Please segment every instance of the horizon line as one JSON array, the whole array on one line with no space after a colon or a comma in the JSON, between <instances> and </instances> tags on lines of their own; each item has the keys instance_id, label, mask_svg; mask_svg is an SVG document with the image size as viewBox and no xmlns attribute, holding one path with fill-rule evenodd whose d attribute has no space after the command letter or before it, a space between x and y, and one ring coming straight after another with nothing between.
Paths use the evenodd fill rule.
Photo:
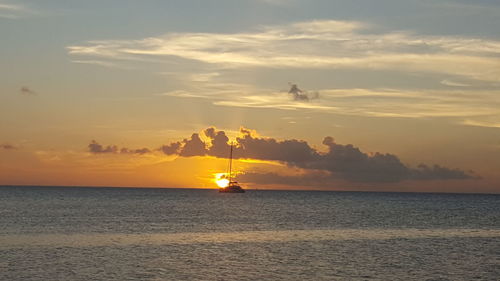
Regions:
<instances>
[{"instance_id":1,"label":"horizon line","mask_svg":"<svg viewBox=\"0 0 500 281\"><path fill-rule=\"evenodd\" d=\"M459 195L492 195L499 196L500 192L496 193L482 192L446 192L414 191L401 191L363 190L339 190L317 189L277 189L267 188L263 189L253 188L248 188L247 191L273 191L312 192L346 192L353 193L388 193L423 194L436 194ZM218 190L218 187L210 188L182 187L162 187L146 186L142 187L136 186L101 186L93 185L95 186L72 185L26 185L8 184L6 185L0 184L0 188L86 188L97 189L101 188L106 189L167 189L200 190Z\"/></svg>"}]
</instances>

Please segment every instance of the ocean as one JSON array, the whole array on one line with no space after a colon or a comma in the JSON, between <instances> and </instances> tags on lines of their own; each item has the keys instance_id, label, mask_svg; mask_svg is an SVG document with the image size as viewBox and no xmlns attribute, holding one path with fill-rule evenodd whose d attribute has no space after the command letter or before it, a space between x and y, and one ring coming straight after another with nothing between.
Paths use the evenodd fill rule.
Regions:
<instances>
[{"instance_id":1,"label":"ocean","mask_svg":"<svg viewBox=\"0 0 500 281\"><path fill-rule=\"evenodd\" d=\"M53 187L0 187L0 280L276 280L500 280L500 195L348 192L293 191L248 191L244 194L219 194L217 190Z\"/></svg>"}]
</instances>

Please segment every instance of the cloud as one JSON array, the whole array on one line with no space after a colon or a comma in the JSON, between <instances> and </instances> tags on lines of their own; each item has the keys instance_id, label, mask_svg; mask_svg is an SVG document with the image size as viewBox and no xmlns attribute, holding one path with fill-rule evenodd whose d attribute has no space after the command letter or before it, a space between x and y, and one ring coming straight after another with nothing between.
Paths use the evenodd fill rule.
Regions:
<instances>
[{"instance_id":1,"label":"cloud","mask_svg":"<svg viewBox=\"0 0 500 281\"><path fill-rule=\"evenodd\" d=\"M108 61L92 60L73 60L70 62L81 64L85 64L96 65L106 67L112 67L119 68L116 64Z\"/></svg>"},{"instance_id":2,"label":"cloud","mask_svg":"<svg viewBox=\"0 0 500 281\"><path fill-rule=\"evenodd\" d=\"M22 95L26 95L30 96L37 95L37 93L28 87L24 86L19 89L21 90L19 90Z\"/></svg>"},{"instance_id":3,"label":"cloud","mask_svg":"<svg viewBox=\"0 0 500 281\"><path fill-rule=\"evenodd\" d=\"M117 153L118 151L118 147L115 145L109 145L106 147L105 147L98 143L94 140L92 140L90 144L88 146L89 152L94 153Z\"/></svg>"},{"instance_id":4,"label":"cloud","mask_svg":"<svg viewBox=\"0 0 500 281\"><path fill-rule=\"evenodd\" d=\"M4 143L2 144L0 144L0 149L9 150L14 150L19 149L15 146L10 144Z\"/></svg>"},{"instance_id":5,"label":"cloud","mask_svg":"<svg viewBox=\"0 0 500 281\"><path fill-rule=\"evenodd\" d=\"M470 85L464 83L458 82L451 80L446 79L441 81L441 84L448 86L457 87L469 87Z\"/></svg>"},{"instance_id":6,"label":"cloud","mask_svg":"<svg viewBox=\"0 0 500 281\"><path fill-rule=\"evenodd\" d=\"M19 5L9 4L7 4L0 2L0 11L18 11L23 9L23 7Z\"/></svg>"},{"instance_id":7,"label":"cloud","mask_svg":"<svg viewBox=\"0 0 500 281\"><path fill-rule=\"evenodd\" d=\"M498 83L500 79L500 42L496 39L449 36L431 36L402 31L382 32L368 23L352 21L317 20L261 27L246 32L232 33L180 32L133 40L107 40L91 41L67 47L72 59L79 61L98 61L104 65L106 61L111 64L124 65L142 61L149 62L175 63L186 67L181 75L169 76L180 85L160 95L182 98L198 98L207 100L218 106L313 111L355 116L393 118L455 118L452 122L459 123L466 119L482 121L481 116L498 114ZM323 73L316 77L307 79L332 84L321 88L315 87L321 94L321 99L313 99L315 93L303 94L304 90L297 86L298 91L282 92L275 88L267 88L255 85L270 78L249 80L249 76L272 72L271 80L304 70L310 73ZM354 73L343 86L336 85L334 80L326 82L327 73L337 74ZM370 88L359 88L365 84L376 85ZM193 68L207 73L191 73ZM242 73L249 74L242 78Z\"/></svg>"},{"instance_id":8,"label":"cloud","mask_svg":"<svg viewBox=\"0 0 500 281\"><path fill-rule=\"evenodd\" d=\"M124 148L119 149L117 145L112 145L104 146L98 143L94 140L92 140L90 144L88 146L88 151L95 154L141 154L139 155L150 153L152 151L147 148L134 149Z\"/></svg>"},{"instance_id":9,"label":"cloud","mask_svg":"<svg viewBox=\"0 0 500 281\"><path fill-rule=\"evenodd\" d=\"M18 4L14 4L2 2L0 2L0 18L13 19L17 19L30 14L33 14L34 12L26 7Z\"/></svg>"},{"instance_id":10,"label":"cloud","mask_svg":"<svg viewBox=\"0 0 500 281\"><path fill-rule=\"evenodd\" d=\"M316 68L390 70L407 72L436 73L460 76L485 81L500 81L499 57L500 49L500 41L477 38L420 35L407 32L370 33L370 25L360 22L325 20L317 20L274 26L267 26L253 32L233 33L228 34L218 33L170 33L162 36L133 40L108 40L90 41L84 44L67 46L70 55L114 59L149 59L153 56L165 58L175 57L206 64L218 66L222 68L288 68L311 69Z\"/></svg>"},{"instance_id":11,"label":"cloud","mask_svg":"<svg viewBox=\"0 0 500 281\"><path fill-rule=\"evenodd\" d=\"M168 145L164 145L159 148L160 151L167 155L174 155L178 154L182 144L181 142L176 142Z\"/></svg>"},{"instance_id":12,"label":"cloud","mask_svg":"<svg viewBox=\"0 0 500 281\"><path fill-rule=\"evenodd\" d=\"M411 177L415 179L422 180L448 179L461 179L474 178L478 179L481 177L474 175L474 172L468 172L471 174L468 174L461 170L457 169L451 169L439 166L440 165L434 165L431 167L424 164L420 164L417 169L411 170L412 174Z\"/></svg>"},{"instance_id":13,"label":"cloud","mask_svg":"<svg viewBox=\"0 0 500 281\"><path fill-rule=\"evenodd\" d=\"M147 148L134 149L122 148L121 150L120 148L120 153L125 154L144 154L152 152Z\"/></svg>"},{"instance_id":14,"label":"cloud","mask_svg":"<svg viewBox=\"0 0 500 281\"><path fill-rule=\"evenodd\" d=\"M290 90L287 92L292 96L295 101L308 101L311 99L315 99L319 98L319 92L312 92L310 93L306 91L300 90L302 89L298 88L297 84L290 83Z\"/></svg>"},{"instance_id":15,"label":"cloud","mask_svg":"<svg viewBox=\"0 0 500 281\"><path fill-rule=\"evenodd\" d=\"M279 140L257 136L255 132L241 127L240 134L234 143L233 154L234 159L250 159L276 161L283 163L290 167L299 168L307 171L320 172L322 176L314 176L316 182L321 181L339 179L355 182L372 182L376 183L391 182L398 182L406 180L440 180L455 179L459 180L477 178L476 176L458 169L451 169L436 165L430 166L423 164L413 168L406 165L395 155L376 152L371 154L363 152L358 148L351 144L344 145L336 143L332 137L326 137L322 143L328 148L328 152L321 152L311 147L307 142L300 140ZM163 146L159 149L170 155L176 153L177 155L186 157L195 156L212 156L222 158L227 158L230 147L229 140L224 131L218 131L214 128L208 128L202 133L209 140L205 143L197 132L188 139ZM251 173L241 179L260 179L266 182L271 175ZM312 176L304 175L298 183L306 182ZM290 177L280 176L275 179L282 179L286 184Z\"/></svg>"},{"instance_id":16,"label":"cloud","mask_svg":"<svg viewBox=\"0 0 500 281\"><path fill-rule=\"evenodd\" d=\"M188 157L193 156L202 156L206 154L206 146L204 142L200 139L199 134L196 133L192 134L192 135L190 139L184 139L182 148L179 153L180 156Z\"/></svg>"},{"instance_id":17,"label":"cloud","mask_svg":"<svg viewBox=\"0 0 500 281\"><path fill-rule=\"evenodd\" d=\"M296 100L290 103L291 94L271 89L259 88L250 85L242 84L221 83L217 81L212 82L192 83L193 90L172 91L162 95L183 98L191 98L210 99L214 105L235 107L258 108L268 108L286 110L311 110L328 113L354 116L394 118L457 118L457 124L464 119L480 120L487 115L498 116L498 109L500 102L497 97L500 93L498 90L468 90L464 89L442 90L405 90L387 88L377 89L320 89L322 99ZM313 97L314 93L307 93Z\"/></svg>"},{"instance_id":18,"label":"cloud","mask_svg":"<svg viewBox=\"0 0 500 281\"><path fill-rule=\"evenodd\" d=\"M463 125L470 126L482 127L493 128L500 128L500 121L492 122L494 121L481 121L471 120L467 119L462 122Z\"/></svg>"}]
</instances>

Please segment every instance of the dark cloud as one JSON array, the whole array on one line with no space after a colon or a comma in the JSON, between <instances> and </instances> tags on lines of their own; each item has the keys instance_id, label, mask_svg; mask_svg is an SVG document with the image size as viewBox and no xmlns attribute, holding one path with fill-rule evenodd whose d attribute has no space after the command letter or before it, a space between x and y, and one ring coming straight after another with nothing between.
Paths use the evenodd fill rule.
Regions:
<instances>
[{"instance_id":1,"label":"dark cloud","mask_svg":"<svg viewBox=\"0 0 500 281\"><path fill-rule=\"evenodd\" d=\"M447 179L467 179L472 178L479 179L480 177L476 175L471 171L468 173L458 169L451 169L439 166L440 165L434 165L430 167L424 164L420 164L417 169L413 169L411 177L418 180L433 180L446 178Z\"/></svg>"},{"instance_id":2,"label":"dark cloud","mask_svg":"<svg viewBox=\"0 0 500 281\"><path fill-rule=\"evenodd\" d=\"M17 148L16 146L9 144L0 144L0 149L9 150L16 150Z\"/></svg>"},{"instance_id":3,"label":"dark cloud","mask_svg":"<svg viewBox=\"0 0 500 281\"><path fill-rule=\"evenodd\" d=\"M289 83L291 88L290 89L288 92L292 97L295 101L308 101L312 99L316 99L319 98L319 92L308 92L304 91L299 88L298 88L297 84Z\"/></svg>"},{"instance_id":4,"label":"dark cloud","mask_svg":"<svg viewBox=\"0 0 500 281\"><path fill-rule=\"evenodd\" d=\"M120 148L120 153L125 154L146 154L151 152L152 151L147 148L134 149L122 148L121 150Z\"/></svg>"},{"instance_id":5,"label":"dark cloud","mask_svg":"<svg viewBox=\"0 0 500 281\"><path fill-rule=\"evenodd\" d=\"M122 154L144 154L149 153L152 151L147 148L135 149L123 148L119 149L116 145L112 145L104 146L98 143L94 140L92 140L88 147L89 152L96 154L108 154L106 153L115 154L119 153Z\"/></svg>"},{"instance_id":6,"label":"dark cloud","mask_svg":"<svg viewBox=\"0 0 500 281\"><path fill-rule=\"evenodd\" d=\"M109 145L105 147L98 143L94 140L92 140L90 144L88 146L89 152L98 154L99 153L117 153L118 151L118 147L115 145Z\"/></svg>"},{"instance_id":7,"label":"dark cloud","mask_svg":"<svg viewBox=\"0 0 500 281\"><path fill-rule=\"evenodd\" d=\"M313 160L297 165L302 168L325 170L331 172L332 174L351 181L372 182L395 182L407 179L410 173L410 169L402 163L397 156L390 154L385 154L377 153L370 155L360 151L359 148L355 147L351 144L343 145L335 143L332 137L326 137L322 143L328 147L328 152L322 154Z\"/></svg>"},{"instance_id":8,"label":"dark cloud","mask_svg":"<svg viewBox=\"0 0 500 281\"><path fill-rule=\"evenodd\" d=\"M248 158L266 160L280 161L293 166L303 166L305 163L316 160L320 155L316 150L309 146L307 142L295 139L278 141L278 140L271 138L261 138L253 136L251 131L243 128L240 130L241 136L236 139L236 146L234 154L236 158Z\"/></svg>"},{"instance_id":9,"label":"dark cloud","mask_svg":"<svg viewBox=\"0 0 500 281\"><path fill-rule=\"evenodd\" d=\"M20 88L20 93L24 95L37 95L37 93L29 88L25 86L24 86Z\"/></svg>"},{"instance_id":10,"label":"dark cloud","mask_svg":"<svg viewBox=\"0 0 500 281\"><path fill-rule=\"evenodd\" d=\"M213 156L221 158L227 157L228 156L229 146L228 141L229 143L229 139L225 134L225 132L221 131L216 131L216 129L212 127L205 130L204 133L211 141L210 140L210 145L207 151L207 154Z\"/></svg>"},{"instance_id":11,"label":"dark cloud","mask_svg":"<svg viewBox=\"0 0 500 281\"><path fill-rule=\"evenodd\" d=\"M242 128L234 144L233 154L234 158L278 161L292 167L302 168L311 171L319 171L324 173L319 177L302 176L298 181L296 177L289 179L297 183L321 179L323 182L327 179L341 179L353 182L397 182L405 180L436 180L477 178L476 176L458 169L451 169L437 165L431 166L422 164L415 168L407 166L395 155L376 152L372 154L365 153L351 144L344 145L335 143L333 137L326 137L322 143L329 148L327 152L320 152L310 146L307 142L293 139L289 140L278 140L271 138L256 137L250 130ZM162 146L160 150L169 155L174 154L187 157L192 156L202 156L207 155L227 159L229 150L228 138L224 131L218 131L214 128L209 128L204 131L204 135L209 139L205 144L198 134L193 134L190 139L185 139L181 142L177 142ZM260 174L254 173L240 176L244 179L257 178L265 182L270 178L287 183L286 177L272 174ZM113 146L102 149L113 149Z\"/></svg>"},{"instance_id":12,"label":"dark cloud","mask_svg":"<svg viewBox=\"0 0 500 281\"><path fill-rule=\"evenodd\" d=\"M160 151L167 155L173 155L178 154L182 145L182 143L180 142L176 142L168 145L164 145L159 148Z\"/></svg>"},{"instance_id":13,"label":"dark cloud","mask_svg":"<svg viewBox=\"0 0 500 281\"><path fill-rule=\"evenodd\" d=\"M205 143L200 138L199 134L195 133L193 133L190 139L184 139L183 142L183 146L179 153L180 156L188 157L193 156L203 156L207 154L207 151Z\"/></svg>"}]
</instances>

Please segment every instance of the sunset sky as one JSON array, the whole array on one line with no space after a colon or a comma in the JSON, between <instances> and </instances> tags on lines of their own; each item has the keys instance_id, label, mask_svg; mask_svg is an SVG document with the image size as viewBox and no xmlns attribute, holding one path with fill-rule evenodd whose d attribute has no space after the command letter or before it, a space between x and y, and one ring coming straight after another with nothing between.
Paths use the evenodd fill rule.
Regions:
<instances>
[{"instance_id":1,"label":"sunset sky","mask_svg":"<svg viewBox=\"0 0 500 281\"><path fill-rule=\"evenodd\" d=\"M0 0L0 185L57 185L215 188L214 175L226 171L230 140L235 143L235 167L239 181L245 188L283 189L454 192L500 192L500 2L496 0L379 0L308 0L192 0L174 1L146 0L42 0Z\"/></svg>"}]
</instances>

